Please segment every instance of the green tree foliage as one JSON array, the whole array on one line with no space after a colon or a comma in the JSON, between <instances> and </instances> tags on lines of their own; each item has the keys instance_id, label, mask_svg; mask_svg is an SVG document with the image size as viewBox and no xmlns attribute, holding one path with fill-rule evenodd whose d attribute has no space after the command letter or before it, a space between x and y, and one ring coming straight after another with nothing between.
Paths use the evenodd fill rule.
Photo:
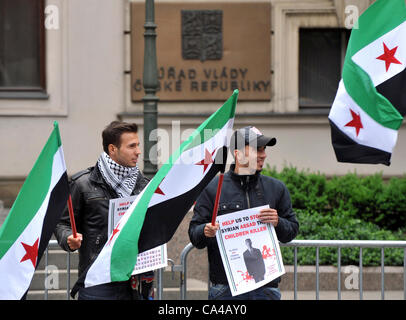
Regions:
<instances>
[{"instance_id":1,"label":"green tree foliage","mask_svg":"<svg viewBox=\"0 0 406 320\"><path fill-rule=\"evenodd\" d=\"M300 224L300 230L297 239L340 240L404 240L406 227L406 176L385 181L381 173L368 176L359 176L355 173L329 178L322 174L305 171L300 171L292 167L286 167L279 172L274 168L268 168L263 173L274 177L284 182L290 191L293 206ZM403 265L403 249L397 249L387 248L385 252L385 265ZM342 264L359 264L359 248L341 248ZM310 264L315 264L315 248L298 248L298 263L303 265ZM320 264L337 264L337 248L320 248ZM380 249L363 249L363 265L380 265ZM293 263L293 248L282 248L282 254L287 265Z\"/></svg>"}]
</instances>

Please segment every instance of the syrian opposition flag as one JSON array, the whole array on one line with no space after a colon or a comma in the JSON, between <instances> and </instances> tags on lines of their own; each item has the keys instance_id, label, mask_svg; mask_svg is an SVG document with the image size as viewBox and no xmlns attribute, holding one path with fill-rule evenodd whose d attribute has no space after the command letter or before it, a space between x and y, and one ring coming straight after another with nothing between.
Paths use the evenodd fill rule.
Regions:
<instances>
[{"instance_id":1,"label":"syrian opposition flag","mask_svg":"<svg viewBox=\"0 0 406 320\"><path fill-rule=\"evenodd\" d=\"M96 259L84 275L85 279L79 279L72 291L73 297L79 286L83 286L83 280L86 287L109 282L122 281L129 279L136 263L138 254L163 244L169 241L184 217L206 185L214 178L217 173L225 168L229 140L231 136L238 93L236 89L226 103L196 129L191 135L169 158L123 216L109 239Z\"/></svg>"},{"instance_id":2,"label":"syrian opposition flag","mask_svg":"<svg viewBox=\"0 0 406 320\"><path fill-rule=\"evenodd\" d=\"M338 161L343 162L379 164L390 165L391 155L397 140L398 130L406 113L406 9L404 0L378 0L365 11L359 18L358 29L353 29L349 42L343 69L343 73L335 100L329 115L333 146Z\"/></svg>"},{"instance_id":3,"label":"syrian opposition flag","mask_svg":"<svg viewBox=\"0 0 406 320\"><path fill-rule=\"evenodd\" d=\"M64 208L67 202L69 191L68 180L58 125L56 122L54 128L46 144L25 181L9 213L0 230L0 300L22 299L29 288L35 270L47 246L56 225L59 221Z\"/></svg>"}]
</instances>

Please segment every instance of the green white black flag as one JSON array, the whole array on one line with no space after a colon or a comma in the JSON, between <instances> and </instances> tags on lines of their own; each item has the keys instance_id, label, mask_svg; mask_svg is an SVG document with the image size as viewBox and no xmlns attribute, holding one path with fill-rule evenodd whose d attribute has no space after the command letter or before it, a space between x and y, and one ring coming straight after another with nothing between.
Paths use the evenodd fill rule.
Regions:
<instances>
[{"instance_id":1,"label":"green white black flag","mask_svg":"<svg viewBox=\"0 0 406 320\"><path fill-rule=\"evenodd\" d=\"M54 129L22 187L7 217L0 230L0 300L21 299L27 291L31 282L34 272L48 243L54 229L60 218L68 199L69 189L66 168L58 126L55 122Z\"/></svg>"},{"instance_id":2,"label":"green white black flag","mask_svg":"<svg viewBox=\"0 0 406 320\"><path fill-rule=\"evenodd\" d=\"M73 296L80 285L93 286L99 284L129 279L136 263L138 252L142 252L163 244L170 240L183 218L203 189L219 171L224 169L227 150L232 132L235 110L239 90L235 90L231 97L212 115L195 130L191 135L169 158L123 216L112 235L97 258L87 271L84 280L79 280L72 292Z\"/></svg>"},{"instance_id":3,"label":"green white black flag","mask_svg":"<svg viewBox=\"0 0 406 320\"><path fill-rule=\"evenodd\" d=\"M359 18L358 29L353 29L349 42L343 69L343 75L339 85L338 91L329 115L332 135L332 142L338 161L343 162L380 164L390 165L390 159L397 140L398 130L406 113L406 8L404 0L378 0L367 9Z\"/></svg>"}]
</instances>

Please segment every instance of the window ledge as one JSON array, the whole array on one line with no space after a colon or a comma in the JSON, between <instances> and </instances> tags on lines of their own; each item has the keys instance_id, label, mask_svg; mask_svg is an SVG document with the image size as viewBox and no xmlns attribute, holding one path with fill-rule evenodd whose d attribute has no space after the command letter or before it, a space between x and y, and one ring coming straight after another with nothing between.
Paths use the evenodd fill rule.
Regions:
<instances>
[{"instance_id":1,"label":"window ledge","mask_svg":"<svg viewBox=\"0 0 406 320\"><path fill-rule=\"evenodd\" d=\"M287 124L285 125L300 124L317 124L328 125L328 115L331 108L319 109L313 109L300 110L296 112L288 112L284 113L274 112L264 112L236 113L235 118L235 123L239 125L246 124L256 124L258 125L263 124L270 125L275 124L280 125ZM184 125L201 123L202 119L208 118L212 113L186 113L168 112L162 113L158 112L157 116L159 125L170 124L170 121L183 119L181 121ZM123 112L118 114L117 113L118 118L124 121L135 121L139 123L143 123L143 112Z\"/></svg>"},{"instance_id":2,"label":"window ledge","mask_svg":"<svg viewBox=\"0 0 406 320\"><path fill-rule=\"evenodd\" d=\"M43 91L0 91L0 99L10 99L17 100L21 99L23 100L30 99L41 100L45 100L49 99L49 95L47 92Z\"/></svg>"},{"instance_id":3,"label":"window ledge","mask_svg":"<svg viewBox=\"0 0 406 320\"><path fill-rule=\"evenodd\" d=\"M305 109L301 109L296 112L283 112L285 113L277 112L260 112L240 113L236 113L236 117L247 117L251 116L258 117L298 117L303 116L307 117L314 116L328 116L330 108L307 108ZM158 117L180 117L184 118L191 117L209 117L213 113L191 113L167 112L163 113L158 111ZM144 112L122 112L116 115L120 118L127 117L142 117Z\"/></svg>"}]
</instances>

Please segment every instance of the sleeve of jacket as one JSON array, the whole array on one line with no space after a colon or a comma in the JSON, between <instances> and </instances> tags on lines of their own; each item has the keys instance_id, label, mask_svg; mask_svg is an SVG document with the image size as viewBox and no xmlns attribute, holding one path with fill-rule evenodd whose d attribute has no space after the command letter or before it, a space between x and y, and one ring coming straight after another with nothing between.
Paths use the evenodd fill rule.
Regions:
<instances>
[{"instance_id":1,"label":"sleeve of jacket","mask_svg":"<svg viewBox=\"0 0 406 320\"><path fill-rule=\"evenodd\" d=\"M283 243L292 241L298 233L299 229L299 224L295 214L292 208L291 200L289 192L286 186L282 182L282 189L279 201L276 208L278 212L279 220L278 224L275 229L279 241Z\"/></svg>"},{"instance_id":2,"label":"sleeve of jacket","mask_svg":"<svg viewBox=\"0 0 406 320\"><path fill-rule=\"evenodd\" d=\"M213 198L210 194L209 188L207 186L200 195L197 200L194 209L194 214L190 223L188 232L189 236L191 242L196 248L201 249L206 247L208 242L211 240L204 235L204 228L207 223L211 222L211 218L214 204L213 202Z\"/></svg>"},{"instance_id":3,"label":"sleeve of jacket","mask_svg":"<svg viewBox=\"0 0 406 320\"><path fill-rule=\"evenodd\" d=\"M69 247L67 243L67 239L72 233L70 219L69 215L68 206L66 205L60 221L57 225L54 233L59 245L63 250L68 251L73 251ZM72 198L72 203L74 212L75 222L77 229L79 229L80 209L81 194L77 185L74 181L70 183L70 190Z\"/></svg>"}]
</instances>

